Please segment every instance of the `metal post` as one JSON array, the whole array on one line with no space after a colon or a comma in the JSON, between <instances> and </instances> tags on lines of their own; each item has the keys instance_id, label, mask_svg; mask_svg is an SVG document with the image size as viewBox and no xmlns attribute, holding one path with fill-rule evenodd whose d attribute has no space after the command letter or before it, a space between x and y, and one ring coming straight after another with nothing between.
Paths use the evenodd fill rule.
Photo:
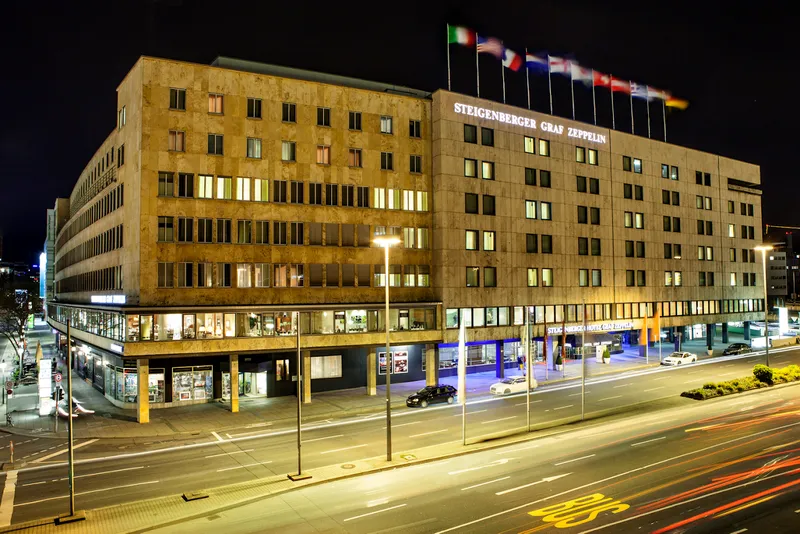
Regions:
<instances>
[{"instance_id":1,"label":"metal post","mask_svg":"<svg viewBox=\"0 0 800 534\"><path fill-rule=\"evenodd\" d=\"M451 89L451 85L450 62L450 37L449 24L446 24L446 29L447 63L447 71L448 91L452 90Z\"/></svg>"},{"instance_id":2,"label":"metal post","mask_svg":"<svg viewBox=\"0 0 800 534\"><path fill-rule=\"evenodd\" d=\"M301 437L301 421L303 384L301 351L300 348L300 311L294 312L295 317L296 341L297 381L296 379L297 389L296 393L297 400L297 474L291 474L287 477L293 481L305 480L311 478L311 476L302 472Z\"/></svg>"},{"instance_id":3,"label":"metal post","mask_svg":"<svg viewBox=\"0 0 800 534\"><path fill-rule=\"evenodd\" d=\"M585 299L583 299L583 325L582 338L581 353L582 359L581 367L582 365L581 374L581 420L584 421L585 411L585 360L586 356L585 347L586 318L586 308Z\"/></svg>"},{"instance_id":4,"label":"metal post","mask_svg":"<svg viewBox=\"0 0 800 534\"><path fill-rule=\"evenodd\" d=\"M386 347L386 411L386 431L387 461L392 462L391 412L391 374L393 370L393 358L391 357L389 331L389 283L389 243L384 245L385 251L385 319Z\"/></svg>"},{"instance_id":5,"label":"metal post","mask_svg":"<svg viewBox=\"0 0 800 534\"><path fill-rule=\"evenodd\" d=\"M765 330L765 344L766 366L769 367L769 334L768 311L768 290L766 268L766 249L762 249L763 284L764 284L764 308Z\"/></svg>"},{"instance_id":6,"label":"metal post","mask_svg":"<svg viewBox=\"0 0 800 534\"><path fill-rule=\"evenodd\" d=\"M525 365L526 379L526 409L527 431L530 432L531 421L530 402L531 376L531 367L530 363L531 359L530 348L530 331L529 308L526 304L524 308L525 312L525 355L526 361Z\"/></svg>"},{"instance_id":7,"label":"metal post","mask_svg":"<svg viewBox=\"0 0 800 534\"><path fill-rule=\"evenodd\" d=\"M68 396L68 407L67 411L68 417L68 474L69 496L69 516L75 516L74 467L73 427L73 407L72 384L72 357L71 334L71 319L67 319L67 346L68 358L67 362L68 366L67 372Z\"/></svg>"}]
</instances>

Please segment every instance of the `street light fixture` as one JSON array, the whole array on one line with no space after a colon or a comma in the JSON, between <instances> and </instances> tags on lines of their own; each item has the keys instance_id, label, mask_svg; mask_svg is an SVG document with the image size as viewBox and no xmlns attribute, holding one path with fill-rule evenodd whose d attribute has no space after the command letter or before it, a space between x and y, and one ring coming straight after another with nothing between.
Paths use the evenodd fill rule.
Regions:
<instances>
[{"instance_id":1,"label":"street light fixture","mask_svg":"<svg viewBox=\"0 0 800 534\"><path fill-rule=\"evenodd\" d=\"M386 235L373 238L374 243L384 248L385 252L385 276L384 280L385 290L385 315L384 319L386 338L386 351L385 355L386 365L386 433L387 461L392 461L391 419L391 399L390 395L391 387L391 375L393 368L393 361L390 350L389 324L389 249L391 246L399 244L401 240L395 236Z\"/></svg>"},{"instance_id":2,"label":"street light fixture","mask_svg":"<svg viewBox=\"0 0 800 534\"><path fill-rule=\"evenodd\" d=\"M761 251L762 255L763 282L764 288L764 309L765 331L765 343L766 365L769 366L769 335L768 312L768 292L766 268L766 252L774 249L772 245L761 245L754 247L754 250Z\"/></svg>"}]
</instances>

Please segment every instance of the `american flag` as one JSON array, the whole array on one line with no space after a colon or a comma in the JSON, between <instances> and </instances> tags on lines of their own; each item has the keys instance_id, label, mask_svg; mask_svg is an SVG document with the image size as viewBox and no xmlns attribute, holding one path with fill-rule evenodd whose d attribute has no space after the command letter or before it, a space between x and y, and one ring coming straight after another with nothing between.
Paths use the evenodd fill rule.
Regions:
<instances>
[{"instance_id":1,"label":"american flag","mask_svg":"<svg viewBox=\"0 0 800 534\"><path fill-rule=\"evenodd\" d=\"M499 59L503 59L503 46L501 41L495 38L478 36L477 45L477 53L489 53Z\"/></svg>"}]
</instances>

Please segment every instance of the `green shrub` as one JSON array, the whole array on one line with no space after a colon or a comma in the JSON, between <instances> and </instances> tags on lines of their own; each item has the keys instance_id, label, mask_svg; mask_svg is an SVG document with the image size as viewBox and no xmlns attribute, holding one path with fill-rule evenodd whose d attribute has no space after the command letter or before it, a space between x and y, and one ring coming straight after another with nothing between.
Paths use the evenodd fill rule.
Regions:
<instances>
[{"instance_id":1,"label":"green shrub","mask_svg":"<svg viewBox=\"0 0 800 534\"><path fill-rule=\"evenodd\" d=\"M764 365L759 364L754 366L753 373L756 379L764 383L769 384L773 383L773 369Z\"/></svg>"},{"instance_id":2,"label":"green shrub","mask_svg":"<svg viewBox=\"0 0 800 534\"><path fill-rule=\"evenodd\" d=\"M702 386L702 389L716 389L717 385L715 383L711 382L709 383L707 383Z\"/></svg>"},{"instance_id":3,"label":"green shrub","mask_svg":"<svg viewBox=\"0 0 800 534\"><path fill-rule=\"evenodd\" d=\"M702 400L750 390L768 387L773 384L800 381L800 365L791 365L781 369L775 369L762 365L755 365L753 375L718 383L710 382L705 384L700 388L683 392L680 396L697 400Z\"/></svg>"}]
</instances>

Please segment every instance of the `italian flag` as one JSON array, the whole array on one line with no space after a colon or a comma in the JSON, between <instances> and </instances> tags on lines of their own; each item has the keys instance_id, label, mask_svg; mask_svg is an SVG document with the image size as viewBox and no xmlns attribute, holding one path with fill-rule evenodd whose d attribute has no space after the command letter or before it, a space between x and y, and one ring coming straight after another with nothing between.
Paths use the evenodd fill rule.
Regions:
<instances>
[{"instance_id":1,"label":"italian flag","mask_svg":"<svg viewBox=\"0 0 800 534\"><path fill-rule=\"evenodd\" d=\"M448 25L448 44L459 44L465 46L475 46L475 33L471 30L465 27L452 26Z\"/></svg>"}]
</instances>

